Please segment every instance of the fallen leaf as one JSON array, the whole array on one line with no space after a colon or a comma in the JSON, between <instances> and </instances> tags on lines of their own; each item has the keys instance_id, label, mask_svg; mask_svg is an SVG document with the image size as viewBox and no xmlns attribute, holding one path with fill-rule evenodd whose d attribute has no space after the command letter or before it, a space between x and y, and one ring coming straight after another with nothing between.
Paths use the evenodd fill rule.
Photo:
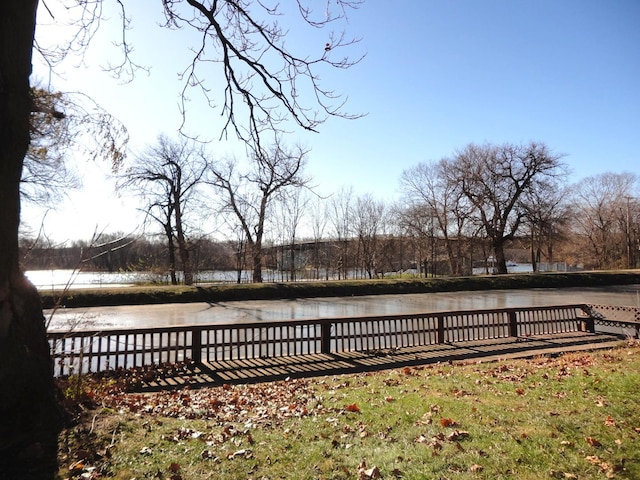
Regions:
<instances>
[{"instance_id":1,"label":"fallen leaf","mask_svg":"<svg viewBox=\"0 0 640 480\"><path fill-rule=\"evenodd\" d=\"M142 448L139 453L143 455L151 455L153 452L151 448L145 446L145 447Z\"/></svg>"},{"instance_id":2,"label":"fallen leaf","mask_svg":"<svg viewBox=\"0 0 640 480\"><path fill-rule=\"evenodd\" d=\"M346 411L355 413L359 413L360 411L360 409L356 403L348 405L345 408Z\"/></svg>"},{"instance_id":3,"label":"fallen leaf","mask_svg":"<svg viewBox=\"0 0 640 480\"><path fill-rule=\"evenodd\" d=\"M616 422L615 421L611 416L607 416L607 417L604 423L605 426L610 426L614 427L616 426Z\"/></svg>"},{"instance_id":4,"label":"fallen leaf","mask_svg":"<svg viewBox=\"0 0 640 480\"><path fill-rule=\"evenodd\" d=\"M474 473L482 472L484 468L484 467L478 464L475 464L471 466L469 470Z\"/></svg>"},{"instance_id":5,"label":"fallen leaf","mask_svg":"<svg viewBox=\"0 0 640 480\"><path fill-rule=\"evenodd\" d=\"M234 459L237 457L251 458L252 454L252 451L248 449L243 449L227 454L227 458L230 460Z\"/></svg>"},{"instance_id":6,"label":"fallen leaf","mask_svg":"<svg viewBox=\"0 0 640 480\"><path fill-rule=\"evenodd\" d=\"M213 459L215 458L214 453L213 451L206 449L201 452L201 457L203 460L206 459Z\"/></svg>"},{"instance_id":7,"label":"fallen leaf","mask_svg":"<svg viewBox=\"0 0 640 480\"><path fill-rule=\"evenodd\" d=\"M469 433L465 431L464 431L455 430L448 435L447 435L446 439L449 441L455 441L459 439L468 437Z\"/></svg>"},{"instance_id":8,"label":"fallen leaf","mask_svg":"<svg viewBox=\"0 0 640 480\"><path fill-rule=\"evenodd\" d=\"M366 464L363 460L358 467L357 475L358 473L358 480L370 480L381 479L382 476L378 467L374 466L368 469L366 468Z\"/></svg>"},{"instance_id":9,"label":"fallen leaf","mask_svg":"<svg viewBox=\"0 0 640 480\"><path fill-rule=\"evenodd\" d=\"M456 422L450 418L441 418L440 423L442 427L452 427L457 425L457 422Z\"/></svg>"},{"instance_id":10,"label":"fallen leaf","mask_svg":"<svg viewBox=\"0 0 640 480\"><path fill-rule=\"evenodd\" d=\"M598 440L592 437L585 437L586 442L591 446L594 447L601 447L602 445Z\"/></svg>"},{"instance_id":11,"label":"fallen leaf","mask_svg":"<svg viewBox=\"0 0 640 480\"><path fill-rule=\"evenodd\" d=\"M81 461L77 461L69 466L69 468L68 468L70 472L76 472L80 471L84 469L84 463Z\"/></svg>"}]
</instances>

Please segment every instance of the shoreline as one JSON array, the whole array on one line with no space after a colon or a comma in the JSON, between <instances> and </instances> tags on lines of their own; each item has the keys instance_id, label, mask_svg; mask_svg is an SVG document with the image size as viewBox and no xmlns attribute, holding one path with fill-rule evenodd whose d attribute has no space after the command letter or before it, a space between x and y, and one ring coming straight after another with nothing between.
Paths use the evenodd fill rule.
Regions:
<instances>
[{"instance_id":1,"label":"shoreline","mask_svg":"<svg viewBox=\"0 0 640 480\"><path fill-rule=\"evenodd\" d=\"M336 297L390 294L423 293L501 289L549 288L583 287L598 286L640 284L640 270L610 271L559 273L513 274L464 277L452 277L411 279L349 280L322 282L302 282L247 284L222 284L187 286L133 286L105 288L87 288L62 290L40 289L39 293L44 310L63 306L68 308L175 303L214 302L230 301Z\"/></svg>"}]
</instances>

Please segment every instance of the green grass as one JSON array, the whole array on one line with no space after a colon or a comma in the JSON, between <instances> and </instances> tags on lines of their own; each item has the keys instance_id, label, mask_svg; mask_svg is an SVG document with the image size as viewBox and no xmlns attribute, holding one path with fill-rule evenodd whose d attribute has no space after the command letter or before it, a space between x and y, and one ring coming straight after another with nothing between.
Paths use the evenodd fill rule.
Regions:
<instances>
[{"instance_id":1,"label":"green grass","mask_svg":"<svg viewBox=\"0 0 640 480\"><path fill-rule=\"evenodd\" d=\"M81 307L170 303L234 301L235 300L259 300L384 294L420 293L498 289L548 288L602 286L640 283L640 271L611 271L603 272L518 274L488 276L366 280L350 280L323 282L308 282L208 285L194 287L180 286L136 286L132 287L70 290L64 293L45 290L39 292L45 308L51 308L58 303L67 307Z\"/></svg>"},{"instance_id":2,"label":"green grass","mask_svg":"<svg viewBox=\"0 0 640 480\"><path fill-rule=\"evenodd\" d=\"M629 343L613 350L488 363L441 364L362 374L286 381L268 384L230 386L150 394L97 394L94 401L103 406L84 416L85 422L63 434L61 479L72 476L68 467L80 459L75 476L92 471L117 479L147 478L200 479L367 479L375 466L384 479L565 479L640 478L640 345ZM93 456L81 451L91 443Z\"/></svg>"}]
</instances>

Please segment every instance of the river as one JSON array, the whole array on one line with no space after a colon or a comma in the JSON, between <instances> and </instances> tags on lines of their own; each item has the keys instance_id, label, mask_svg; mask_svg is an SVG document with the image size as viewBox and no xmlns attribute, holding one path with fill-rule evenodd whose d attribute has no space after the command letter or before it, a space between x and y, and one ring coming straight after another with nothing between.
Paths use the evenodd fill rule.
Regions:
<instances>
[{"instance_id":1,"label":"river","mask_svg":"<svg viewBox=\"0 0 640 480\"><path fill-rule=\"evenodd\" d=\"M142 283L149 283L170 284L170 279L168 273L147 272L143 271L99 272L65 269L55 269L51 270L30 270L24 273L38 289L47 289L62 290L69 286L75 289L92 288L109 288L127 286ZM195 282L216 283L237 283L239 274L235 271L207 270L195 273ZM285 281L286 273L272 270L264 269L263 274L265 282ZM514 264L508 266L508 273L527 273L532 272L532 264ZM252 272L244 269L240 274L241 283L251 282ZM562 264L548 265L547 271L567 271L567 266ZM363 273L350 272L350 278L363 278ZM486 273L484 268L476 268L473 273L479 275ZM405 274L418 276L417 271L405 271ZM324 278L324 271L319 278ZM334 274L331 279L337 279Z\"/></svg>"},{"instance_id":2,"label":"river","mask_svg":"<svg viewBox=\"0 0 640 480\"><path fill-rule=\"evenodd\" d=\"M233 301L227 302L79 308L60 309L54 312L45 310L50 330L136 328L160 326L293 320L303 319L420 313L453 310L490 309L510 307L543 306L582 303L629 306L640 306L640 285L632 285L599 287L559 288L450 292L415 294L362 296L258 301Z\"/></svg>"}]
</instances>

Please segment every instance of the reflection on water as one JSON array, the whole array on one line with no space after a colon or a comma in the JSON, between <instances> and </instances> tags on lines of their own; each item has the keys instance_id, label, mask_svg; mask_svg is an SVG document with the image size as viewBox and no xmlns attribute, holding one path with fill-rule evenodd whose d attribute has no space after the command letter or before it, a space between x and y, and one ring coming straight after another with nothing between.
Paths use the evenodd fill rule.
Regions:
<instances>
[{"instance_id":1,"label":"reflection on water","mask_svg":"<svg viewBox=\"0 0 640 480\"><path fill-rule=\"evenodd\" d=\"M61 290L68 286L75 288L90 288L101 287L105 288L142 283L153 283L170 284L170 278L168 273L147 272L95 272L66 269L55 269L51 270L30 270L24 273L38 289L52 289ZM237 283L239 274L235 271L226 271L213 270L196 272L195 277L195 282L220 283ZM273 270L265 269L262 274L267 282L283 281L282 272L277 272ZM508 273L525 273L532 272L532 264L508 265ZM240 274L240 283L247 283L251 281L252 272L244 269ZM484 274L486 269L474 269L474 274ZM351 272L350 277L357 278L356 272Z\"/></svg>"},{"instance_id":2,"label":"reflection on water","mask_svg":"<svg viewBox=\"0 0 640 480\"><path fill-rule=\"evenodd\" d=\"M168 273L143 272L95 272L59 269L52 270L34 270L26 271L25 274L38 289L50 289L61 290L68 286L76 288L116 287L142 283L153 283L170 284L170 278ZM205 271L196 273L196 282L209 282L232 283L237 282L237 272L225 271ZM241 282L248 282L251 277L250 271L242 271L241 276Z\"/></svg>"},{"instance_id":3,"label":"reflection on water","mask_svg":"<svg viewBox=\"0 0 640 480\"><path fill-rule=\"evenodd\" d=\"M62 309L53 314L50 330L151 327L155 326L297 320L301 319L347 317L420 313L439 311L504 308L509 307L543 306L580 303L632 306L640 306L640 285L555 289L540 289L449 292L418 294L315 298L290 300L250 301L223 302L212 304L203 303Z\"/></svg>"}]
</instances>

